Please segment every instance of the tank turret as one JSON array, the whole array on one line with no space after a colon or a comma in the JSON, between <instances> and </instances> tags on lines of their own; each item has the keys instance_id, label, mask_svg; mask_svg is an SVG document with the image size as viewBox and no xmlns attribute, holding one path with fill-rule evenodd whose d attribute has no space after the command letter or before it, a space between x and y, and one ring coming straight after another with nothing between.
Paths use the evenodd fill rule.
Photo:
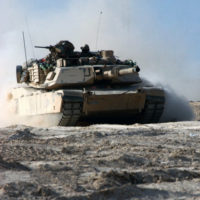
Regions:
<instances>
[{"instance_id":1,"label":"tank turret","mask_svg":"<svg viewBox=\"0 0 200 200\"><path fill-rule=\"evenodd\" d=\"M53 46L36 46L36 48L44 48L50 50L50 54L45 58L37 60L31 60L31 62L28 62L27 68L21 70L20 66L17 66L17 82L22 83L24 82L33 87L51 89L66 87L91 85L96 83L99 84L106 80L111 84L130 83L128 84L141 82L138 73L140 69L132 60L121 61L116 59L112 50L104 50L96 52L91 52L88 44L81 48L82 52L74 52L74 47L72 43L68 41L61 41Z\"/></svg>"}]
</instances>

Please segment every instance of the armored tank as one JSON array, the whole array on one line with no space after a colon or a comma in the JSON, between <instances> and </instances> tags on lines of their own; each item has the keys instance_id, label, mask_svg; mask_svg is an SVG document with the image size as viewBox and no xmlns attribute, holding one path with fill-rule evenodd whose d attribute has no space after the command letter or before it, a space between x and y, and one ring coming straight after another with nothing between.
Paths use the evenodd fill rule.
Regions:
<instances>
[{"instance_id":1,"label":"armored tank","mask_svg":"<svg viewBox=\"0 0 200 200\"><path fill-rule=\"evenodd\" d=\"M104 50L92 52L88 45L81 47L81 51L74 51L74 45L68 41L61 41L53 46L48 46L44 47L36 46L38 48L46 48L51 52L44 58L36 60L33 59L27 62L22 66L16 66L17 83L22 85L13 89L9 96L13 107L13 112L20 116L42 116L46 114L54 115L55 114L60 115L56 120L56 125L65 126L73 126L88 123L119 123L123 124L138 123L154 123L158 122L163 112L165 97L163 89L144 83L139 76L140 69L136 63L131 60L120 60L115 57L113 50Z\"/></svg>"}]
</instances>

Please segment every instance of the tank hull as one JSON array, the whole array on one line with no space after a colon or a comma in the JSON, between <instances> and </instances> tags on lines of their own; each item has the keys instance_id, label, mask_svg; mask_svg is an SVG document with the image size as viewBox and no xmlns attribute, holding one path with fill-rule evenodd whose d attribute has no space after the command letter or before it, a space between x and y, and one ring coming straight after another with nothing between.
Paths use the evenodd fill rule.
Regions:
<instances>
[{"instance_id":1,"label":"tank hull","mask_svg":"<svg viewBox=\"0 0 200 200\"><path fill-rule=\"evenodd\" d=\"M132 87L134 88L116 90L112 89L103 89L99 90L90 88L82 90L68 89L54 90L56 91L39 90L26 87L28 88L16 88L11 91L9 103L12 104L13 112L14 113L20 116L32 116L36 117L48 114L52 115L59 114L59 117L54 121L54 125L67 126L72 126L87 123L120 123L124 124L137 123L154 123L158 122L162 114L164 107L164 92L162 89L151 87Z\"/></svg>"}]
</instances>

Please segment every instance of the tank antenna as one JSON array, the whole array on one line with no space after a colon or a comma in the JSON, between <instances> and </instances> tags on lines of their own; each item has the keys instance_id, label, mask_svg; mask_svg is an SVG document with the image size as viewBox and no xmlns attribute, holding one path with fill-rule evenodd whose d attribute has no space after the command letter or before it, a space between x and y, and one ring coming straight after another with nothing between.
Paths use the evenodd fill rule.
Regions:
<instances>
[{"instance_id":1,"label":"tank antenna","mask_svg":"<svg viewBox=\"0 0 200 200\"><path fill-rule=\"evenodd\" d=\"M103 13L104 12L100 11L98 23L97 30L96 41L95 48L97 51L98 43L99 35L101 23L101 17Z\"/></svg>"},{"instance_id":2,"label":"tank antenna","mask_svg":"<svg viewBox=\"0 0 200 200\"><path fill-rule=\"evenodd\" d=\"M36 58L35 53L33 45L32 36L31 38L30 30L27 17L25 17L25 22L27 27L29 38L29 39L31 43L32 53L35 60Z\"/></svg>"},{"instance_id":3,"label":"tank antenna","mask_svg":"<svg viewBox=\"0 0 200 200\"><path fill-rule=\"evenodd\" d=\"M22 34L23 38L24 50L26 63L26 68L28 66L27 61L27 57L26 46L24 33L23 31Z\"/></svg>"}]
</instances>

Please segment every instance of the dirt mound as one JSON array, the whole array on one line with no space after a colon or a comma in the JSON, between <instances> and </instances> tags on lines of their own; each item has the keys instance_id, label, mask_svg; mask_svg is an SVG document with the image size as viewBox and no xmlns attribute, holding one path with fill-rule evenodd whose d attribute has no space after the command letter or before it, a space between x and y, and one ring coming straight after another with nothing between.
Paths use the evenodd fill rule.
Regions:
<instances>
[{"instance_id":1,"label":"dirt mound","mask_svg":"<svg viewBox=\"0 0 200 200\"><path fill-rule=\"evenodd\" d=\"M17 183L9 183L3 186L0 186L0 191L3 193L2 198L6 198L6 197L10 198L14 198L16 199L21 198L30 199L34 196L37 199L45 199L45 198L57 196L57 194L51 189L47 187L42 186L42 187L36 184L31 183L27 182L19 182Z\"/></svg>"},{"instance_id":2,"label":"dirt mound","mask_svg":"<svg viewBox=\"0 0 200 200\"><path fill-rule=\"evenodd\" d=\"M3 170L20 170L29 171L29 168L23 165L18 162L14 161L6 161L1 158L3 157L0 157L0 169Z\"/></svg>"}]
</instances>

